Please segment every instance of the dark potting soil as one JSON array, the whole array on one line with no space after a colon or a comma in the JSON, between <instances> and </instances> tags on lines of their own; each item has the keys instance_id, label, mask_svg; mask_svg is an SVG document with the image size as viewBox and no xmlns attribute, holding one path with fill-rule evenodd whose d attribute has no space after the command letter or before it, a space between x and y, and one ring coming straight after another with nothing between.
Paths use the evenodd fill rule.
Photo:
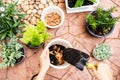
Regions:
<instances>
[{"instance_id":1,"label":"dark potting soil","mask_svg":"<svg viewBox=\"0 0 120 80\"><path fill-rule=\"evenodd\" d=\"M64 63L63 57L61 56L63 53L63 49L64 51L65 47L61 45L56 44L54 45L53 45L49 48L50 52L50 63L54 65L60 65ZM59 61L58 59L59 57ZM57 57L56 58L56 56L57 56Z\"/></svg>"},{"instance_id":2,"label":"dark potting soil","mask_svg":"<svg viewBox=\"0 0 120 80\"><path fill-rule=\"evenodd\" d=\"M105 30L106 32L103 31L103 28L99 27L95 30L97 31L94 31L89 25L89 28L93 33L97 35L104 36L108 34L112 29L113 28L108 28Z\"/></svg>"},{"instance_id":3,"label":"dark potting soil","mask_svg":"<svg viewBox=\"0 0 120 80\"><path fill-rule=\"evenodd\" d=\"M74 7L77 0L68 0L68 5L71 9L72 8ZM93 3L88 0L84 0L83 6L88 5L92 5Z\"/></svg>"}]
</instances>

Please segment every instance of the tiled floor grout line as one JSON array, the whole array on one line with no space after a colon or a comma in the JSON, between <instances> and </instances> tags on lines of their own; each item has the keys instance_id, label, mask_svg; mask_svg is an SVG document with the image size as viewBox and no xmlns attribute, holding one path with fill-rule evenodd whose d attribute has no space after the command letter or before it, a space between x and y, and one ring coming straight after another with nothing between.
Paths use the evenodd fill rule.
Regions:
<instances>
[{"instance_id":1,"label":"tiled floor grout line","mask_svg":"<svg viewBox=\"0 0 120 80\"><path fill-rule=\"evenodd\" d=\"M112 64L119 68L120 68L120 66L117 65L110 60L109 60Z\"/></svg>"},{"instance_id":2,"label":"tiled floor grout line","mask_svg":"<svg viewBox=\"0 0 120 80\"><path fill-rule=\"evenodd\" d=\"M55 78L59 80L60 79L56 77L49 74L45 74Z\"/></svg>"}]
</instances>

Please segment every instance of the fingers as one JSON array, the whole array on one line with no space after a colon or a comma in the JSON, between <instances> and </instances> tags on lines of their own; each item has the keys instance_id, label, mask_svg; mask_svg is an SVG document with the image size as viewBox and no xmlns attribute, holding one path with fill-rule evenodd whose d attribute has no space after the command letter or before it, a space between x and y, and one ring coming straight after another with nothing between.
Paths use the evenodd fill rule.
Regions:
<instances>
[{"instance_id":1,"label":"fingers","mask_svg":"<svg viewBox=\"0 0 120 80\"><path fill-rule=\"evenodd\" d=\"M49 56L49 49L46 49L46 55Z\"/></svg>"},{"instance_id":2,"label":"fingers","mask_svg":"<svg viewBox=\"0 0 120 80\"><path fill-rule=\"evenodd\" d=\"M43 57L47 57L45 56L49 57L49 49L46 48L42 53L41 56Z\"/></svg>"}]
</instances>

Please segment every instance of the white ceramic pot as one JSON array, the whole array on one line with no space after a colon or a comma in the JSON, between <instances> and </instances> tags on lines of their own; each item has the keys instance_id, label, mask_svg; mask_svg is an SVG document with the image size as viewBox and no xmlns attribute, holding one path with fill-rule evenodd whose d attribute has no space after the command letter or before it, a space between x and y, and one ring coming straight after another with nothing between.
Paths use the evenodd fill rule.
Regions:
<instances>
[{"instance_id":1,"label":"white ceramic pot","mask_svg":"<svg viewBox=\"0 0 120 80\"><path fill-rule=\"evenodd\" d=\"M92 5L88 5L75 8L70 8L68 5L68 0L65 0L66 9L67 13L71 13L82 12L90 11L94 11L96 6L99 4L99 0L97 0L95 1L97 2Z\"/></svg>"},{"instance_id":2,"label":"white ceramic pot","mask_svg":"<svg viewBox=\"0 0 120 80\"><path fill-rule=\"evenodd\" d=\"M61 39L56 39L52 40L49 44L48 42L48 45L45 47L49 49L49 47L55 44L63 45L63 46L67 48L67 47L72 48L72 46L68 41ZM58 69L62 69L67 68L70 64L65 61L65 63L61 65L56 65L58 66L51 64L49 65L52 67Z\"/></svg>"},{"instance_id":3,"label":"white ceramic pot","mask_svg":"<svg viewBox=\"0 0 120 80\"><path fill-rule=\"evenodd\" d=\"M42 21L45 22L45 25L49 28L57 28L61 26L63 24L64 20L64 14L63 10L59 7L55 6L50 6L46 8L45 8L42 13L41 18ZM45 19L46 14L52 13L50 12L54 12L60 15L61 17L61 21L59 25L55 26L49 26L47 23L46 25Z\"/></svg>"}]
</instances>

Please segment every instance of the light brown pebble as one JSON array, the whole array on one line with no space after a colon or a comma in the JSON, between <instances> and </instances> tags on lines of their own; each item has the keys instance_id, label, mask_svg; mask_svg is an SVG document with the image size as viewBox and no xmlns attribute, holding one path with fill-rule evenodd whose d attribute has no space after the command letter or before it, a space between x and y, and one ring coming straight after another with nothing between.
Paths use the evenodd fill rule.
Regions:
<instances>
[{"instance_id":1,"label":"light brown pebble","mask_svg":"<svg viewBox=\"0 0 120 80\"><path fill-rule=\"evenodd\" d=\"M36 23L40 21L40 19L36 19Z\"/></svg>"},{"instance_id":2,"label":"light brown pebble","mask_svg":"<svg viewBox=\"0 0 120 80\"><path fill-rule=\"evenodd\" d=\"M30 21L32 17L30 15L27 20Z\"/></svg>"},{"instance_id":3,"label":"light brown pebble","mask_svg":"<svg viewBox=\"0 0 120 80\"><path fill-rule=\"evenodd\" d=\"M49 6L53 6L54 5L53 2L49 2Z\"/></svg>"},{"instance_id":4,"label":"light brown pebble","mask_svg":"<svg viewBox=\"0 0 120 80\"><path fill-rule=\"evenodd\" d=\"M33 13L35 14L37 11L36 9L33 9L32 12Z\"/></svg>"},{"instance_id":5,"label":"light brown pebble","mask_svg":"<svg viewBox=\"0 0 120 80\"><path fill-rule=\"evenodd\" d=\"M65 2L65 0L58 0L59 3L61 3Z\"/></svg>"},{"instance_id":6,"label":"light brown pebble","mask_svg":"<svg viewBox=\"0 0 120 80\"><path fill-rule=\"evenodd\" d=\"M30 13L32 12L30 8L27 12L27 14L32 14Z\"/></svg>"},{"instance_id":7,"label":"light brown pebble","mask_svg":"<svg viewBox=\"0 0 120 80\"><path fill-rule=\"evenodd\" d=\"M63 9L65 9L65 4L63 3L59 3L58 6Z\"/></svg>"},{"instance_id":8,"label":"light brown pebble","mask_svg":"<svg viewBox=\"0 0 120 80\"><path fill-rule=\"evenodd\" d=\"M24 1L23 5L24 3L24 5L28 5L28 1Z\"/></svg>"},{"instance_id":9,"label":"light brown pebble","mask_svg":"<svg viewBox=\"0 0 120 80\"><path fill-rule=\"evenodd\" d=\"M58 3L54 3L55 6L58 6Z\"/></svg>"},{"instance_id":10,"label":"light brown pebble","mask_svg":"<svg viewBox=\"0 0 120 80\"><path fill-rule=\"evenodd\" d=\"M29 5L29 8L32 9L33 9L33 5Z\"/></svg>"},{"instance_id":11,"label":"light brown pebble","mask_svg":"<svg viewBox=\"0 0 120 80\"><path fill-rule=\"evenodd\" d=\"M42 5L43 4L46 4L47 1L45 0L41 0Z\"/></svg>"},{"instance_id":12,"label":"light brown pebble","mask_svg":"<svg viewBox=\"0 0 120 80\"><path fill-rule=\"evenodd\" d=\"M34 4L34 1L29 1L29 3L30 5Z\"/></svg>"},{"instance_id":13,"label":"light brown pebble","mask_svg":"<svg viewBox=\"0 0 120 80\"><path fill-rule=\"evenodd\" d=\"M30 14L31 17L35 16L33 15L35 14Z\"/></svg>"},{"instance_id":14,"label":"light brown pebble","mask_svg":"<svg viewBox=\"0 0 120 80\"><path fill-rule=\"evenodd\" d=\"M40 15L37 14L33 15L37 18L40 18Z\"/></svg>"},{"instance_id":15,"label":"light brown pebble","mask_svg":"<svg viewBox=\"0 0 120 80\"><path fill-rule=\"evenodd\" d=\"M51 0L47 0L47 2L51 2Z\"/></svg>"},{"instance_id":16,"label":"light brown pebble","mask_svg":"<svg viewBox=\"0 0 120 80\"><path fill-rule=\"evenodd\" d=\"M21 14L25 14L25 12L20 12Z\"/></svg>"},{"instance_id":17,"label":"light brown pebble","mask_svg":"<svg viewBox=\"0 0 120 80\"><path fill-rule=\"evenodd\" d=\"M40 2L36 2L35 4L40 4Z\"/></svg>"},{"instance_id":18,"label":"light brown pebble","mask_svg":"<svg viewBox=\"0 0 120 80\"><path fill-rule=\"evenodd\" d=\"M44 8L44 5L43 4L39 4L39 8L42 9Z\"/></svg>"},{"instance_id":19,"label":"light brown pebble","mask_svg":"<svg viewBox=\"0 0 120 80\"><path fill-rule=\"evenodd\" d=\"M45 4L45 8L48 7L48 4Z\"/></svg>"},{"instance_id":20,"label":"light brown pebble","mask_svg":"<svg viewBox=\"0 0 120 80\"><path fill-rule=\"evenodd\" d=\"M30 23L26 20L23 21L23 22L28 25Z\"/></svg>"},{"instance_id":21,"label":"light brown pebble","mask_svg":"<svg viewBox=\"0 0 120 80\"><path fill-rule=\"evenodd\" d=\"M42 14L42 10L38 10L38 14L41 15Z\"/></svg>"},{"instance_id":22,"label":"light brown pebble","mask_svg":"<svg viewBox=\"0 0 120 80\"><path fill-rule=\"evenodd\" d=\"M55 3L59 1L57 0L53 0L54 3L55 1Z\"/></svg>"},{"instance_id":23,"label":"light brown pebble","mask_svg":"<svg viewBox=\"0 0 120 80\"><path fill-rule=\"evenodd\" d=\"M38 5L34 4L34 8L37 9L39 9Z\"/></svg>"},{"instance_id":24,"label":"light brown pebble","mask_svg":"<svg viewBox=\"0 0 120 80\"><path fill-rule=\"evenodd\" d=\"M24 19L28 19L29 17L29 15L26 15Z\"/></svg>"},{"instance_id":25,"label":"light brown pebble","mask_svg":"<svg viewBox=\"0 0 120 80\"><path fill-rule=\"evenodd\" d=\"M40 2L42 0L36 0L36 2Z\"/></svg>"},{"instance_id":26,"label":"light brown pebble","mask_svg":"<svg viewBox=\"0 0 120 80\"><path fill-rule=\"evenodd\" d=\"M27 4L26 6L22 6L22 9L25 11L29 10L29 8Z\"/></svg>"},{"instance_id":27,"label":"light brown pebble","mask_svg":"<svg viewBox=\"0 0 120 80\"><path fill-rule=\"evenodd\" d=\"M34 17L32 17L30 21L30 23L34 25L35 23L36 25L36 18Z\"/></svg>"}]
</instances>

